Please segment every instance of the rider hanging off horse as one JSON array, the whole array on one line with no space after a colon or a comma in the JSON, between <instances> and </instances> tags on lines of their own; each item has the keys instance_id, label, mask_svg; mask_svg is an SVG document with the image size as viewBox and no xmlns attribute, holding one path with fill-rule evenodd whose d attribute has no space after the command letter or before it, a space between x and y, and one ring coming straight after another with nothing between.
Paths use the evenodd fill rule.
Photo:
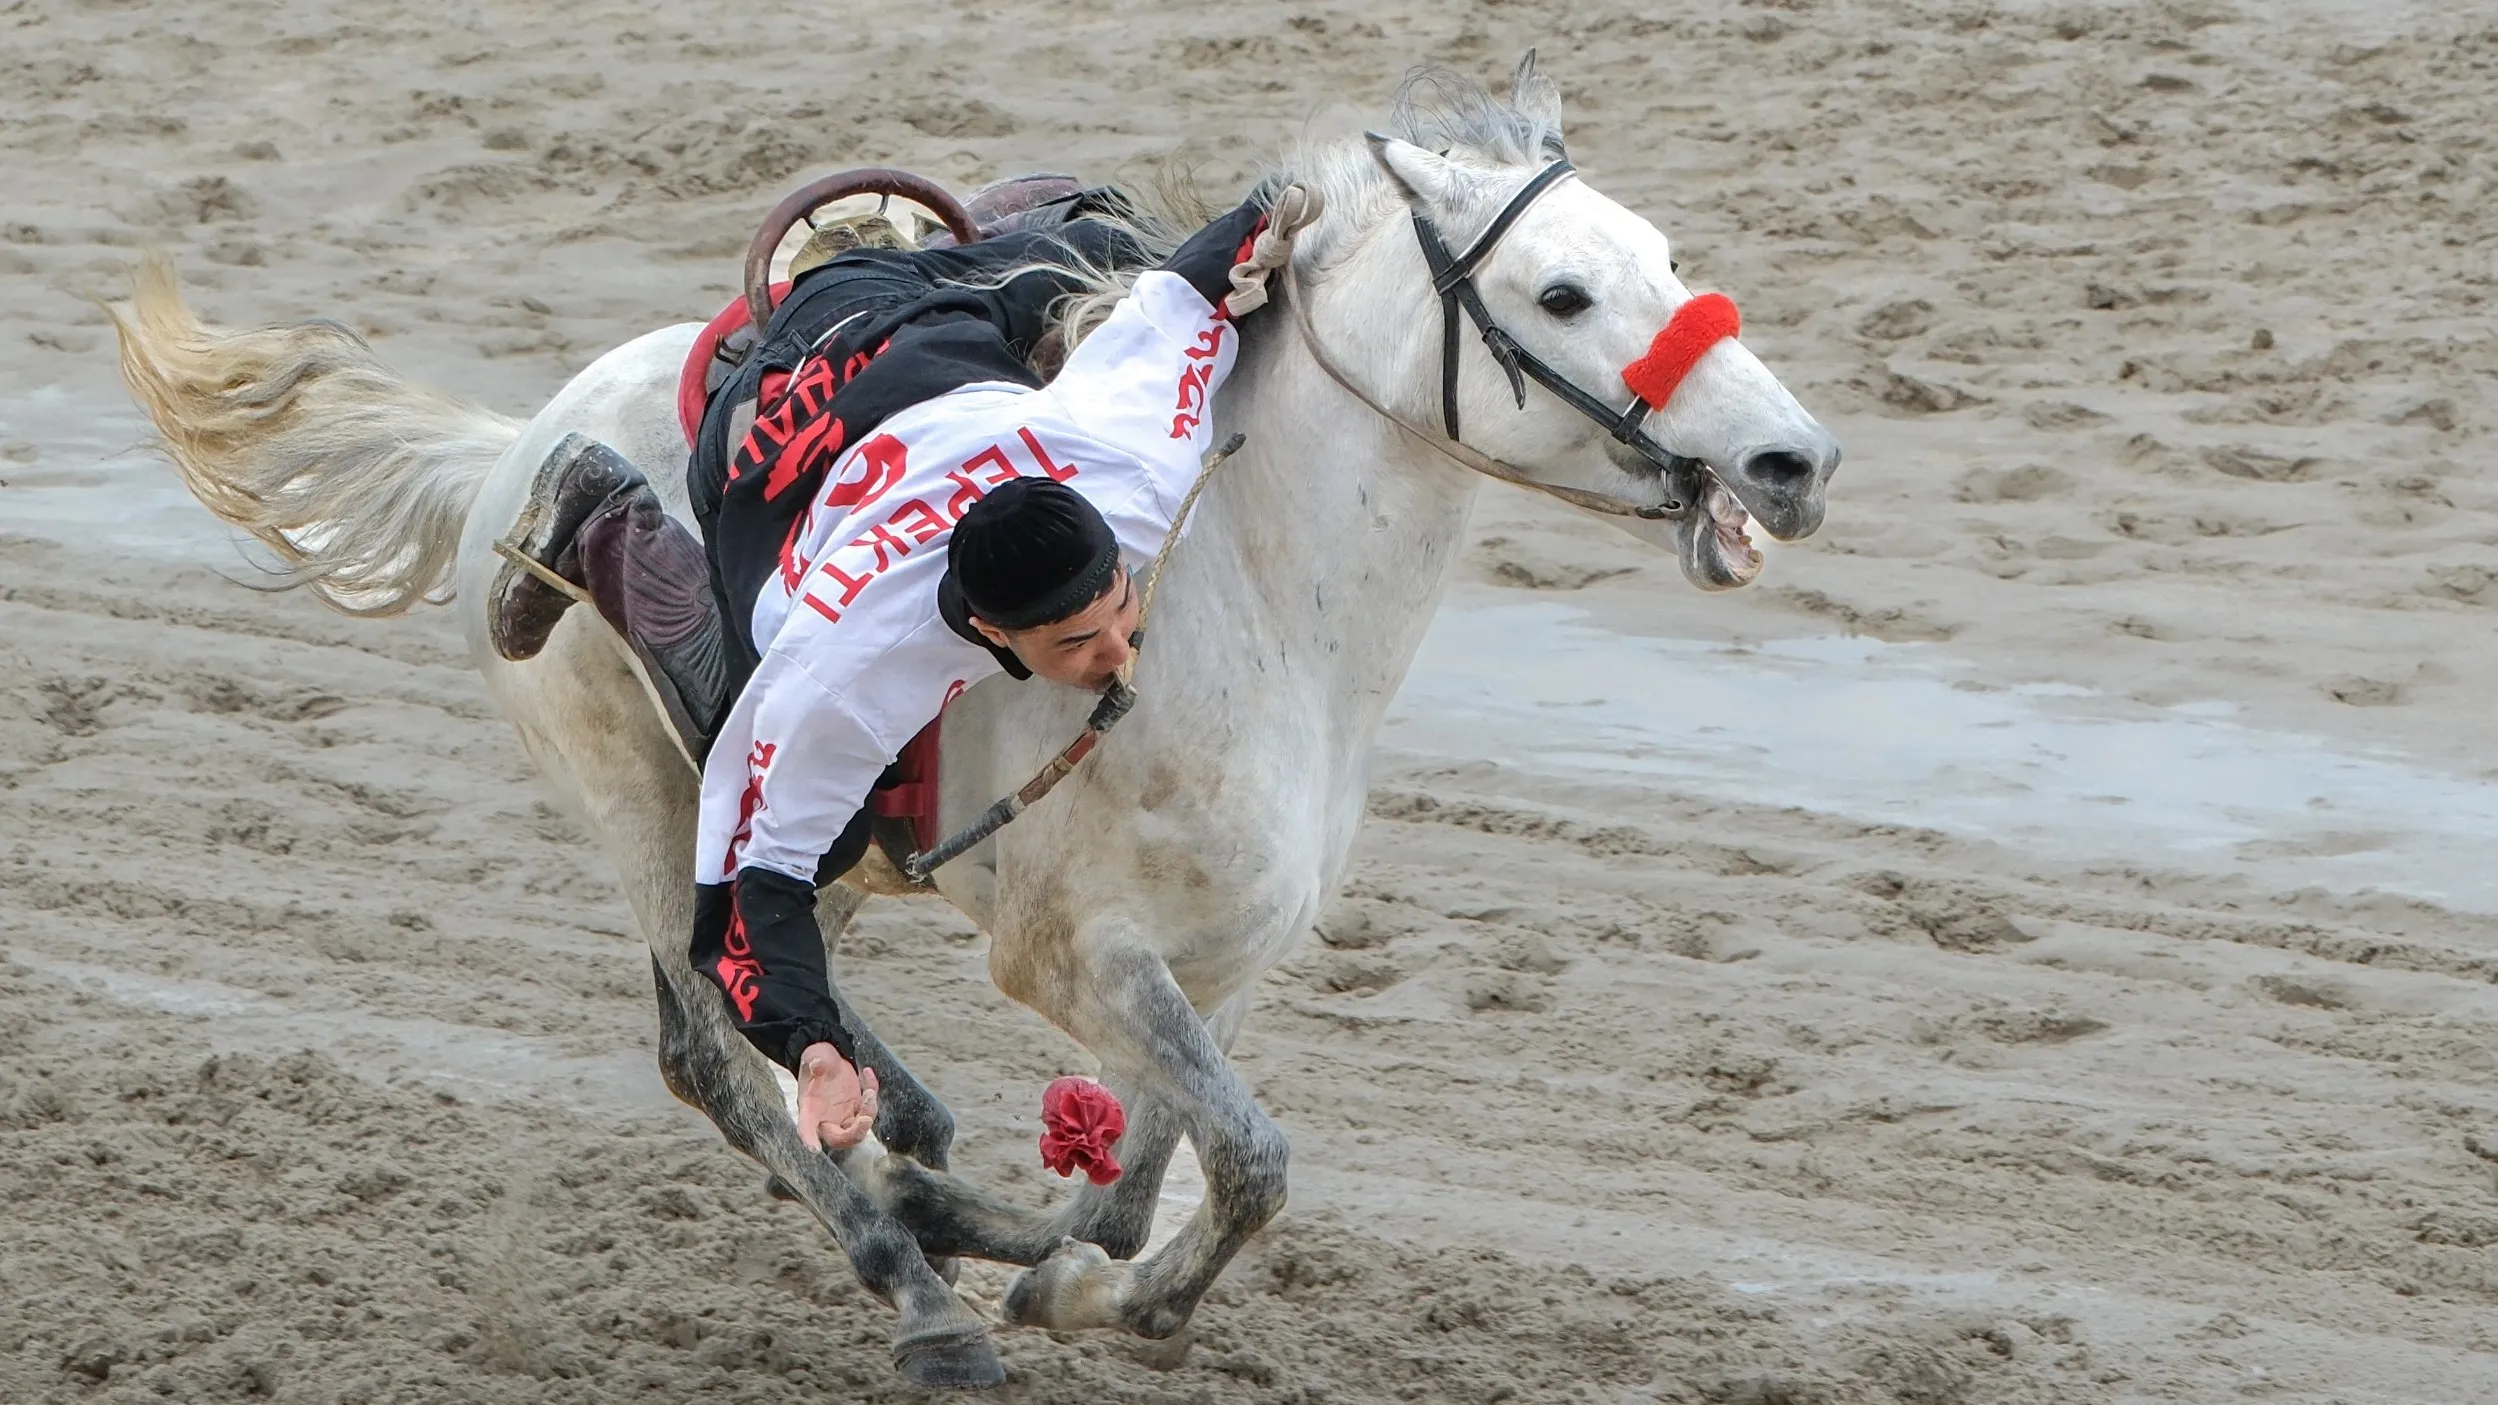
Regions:
<instances>
[{"instance_id":1,"label":"rider hanging off horse","mask_svg":"<svg viewBox=\"0 0 2498 1405\"><path fill-rule=\"evenodd\" d=\"M1562 142L1560 92L1528 57L1505 98L1437 70L1409 77L1381 131L1306 146L1245 205L1186 241L999 206L1084 207L1013 190L982 219L925 185L956 243L951 253L863 252L799 270L776 309L769 272L797 192L749 248L744 342L723 318L650 332L601 356L525 423L410 384L333 321L221 332L183 307L168 266L147 265L119 326L124 374L192 492L271 551L286 580L360 616L450 601L486 688L541 771L605 847L651 947L661 1077L823 1224L869 1291L893 1307L895 1369L916 1385L991 1386L1005 1377L987 1323L947 1286L942 1265L964 1256L1023 1266L997 1303L1010 1323L1170 1337L1286 1199L1290 1142L1228 1060L1264 973L1294 948L1343 878L1365 807L1365 759L1452 571L1480 479L1522 485L1618 522L1706 591L1742 586L1762 570L1746 526L1792 541L1819 528L1840 446L1745 345L1731 301L1683 285L1663 231L1578 178ZM947 1168L953 1118L823 973L823 941L883 874L872 854L830 891L811 886L912 817L911 878L1059 777L1051 822L997 833L985 860L935 869L931 886L988 935L990 979L1092 1053L1126 1120L1089 1124L1118 1156L1050 1209L1015 1204ZM1010 668L1088 688L1125 661L1128 611L1168 618L1117 744L1066 771L1126 686L1106 690L1078 740L986 813L1085 715L1074 689L972 685L950 710L944 781L904 763L865 822L861 803L951 691ZM1148 1254L1162 1174L1183 1141L1195 1150L1206 1190L1177 1233ZM1190 521L1164 603L1130 569ZM1222 383L1221 425L1246 443L1220 471L1200 467ZM767 1067L807 1074L802 1133ZM658 466L700 439L687 502ZM1284 315L1254 312L1275 274ZM583 599L606 624L556 618ZM871 1120L861 1065L883 1085Z\"/></svg>"},{"instance_id":2,"label":"rider hanging off horse","mask_svg":"<svg viewBox=\"0 0 2498 1405\"><path fill-rule=\"evenodd\" d=\"M1112 192L1045 177L1007 183L972 202L1007 228L967 247L907 247L878 216L826 228L792 261L798 272L748 353L708 396L687 475L702 540L669 518L643 471L609 446L572 434L539 468L487 606L492 643L507 661L534 658L570 605L584 599L626 640L702 775L692 956L747 1041L796 1077L799 1133L810 1148L839 1151L861 1143L876 1121L878 1087L841 1019L814 910L816 892L865 857L878 813L869 800L906 745L968 687L996 673L1100 692L1125 673L1139 626L1138 563L1154 558L1176 526L1209 447L1211 400L1237 358L1236 320L1258 310L1297 233L1321 213L1313 191L1297 184L1264 189L1197 231L1146 273L1044 383L1057 304L1087 289L1079 270L1138 266L1143 246ZM814 261L832 231L864 244Z\"/></svg>"}]
</instances>

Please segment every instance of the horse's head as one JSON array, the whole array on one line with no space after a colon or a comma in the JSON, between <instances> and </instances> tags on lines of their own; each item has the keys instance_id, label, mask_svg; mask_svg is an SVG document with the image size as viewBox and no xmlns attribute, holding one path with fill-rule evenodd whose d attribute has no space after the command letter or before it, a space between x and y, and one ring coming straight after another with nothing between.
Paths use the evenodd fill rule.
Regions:
<instances>
[{"instance_id":1,"label":"horse's head","mask_svg":"<svg viewBox=\"0 0 2498 1405\"><path fill-rule=\"evenodd\" d=\"M1453 408L1461 445L1539 483L1681 513L1666 519L1616 518L1636 534L1676 549L1688 579L1704 590L1735 588L1757 576L1762 559L1745 534L1747 516L1780 541L1808 537L1824 520L1826 486L1841 457L1837 442L1742 343L1722 334L1733 309L1713 298L1676 317L1695 296L1678 278L1666 237L1653 225L1572 176L1519 199L1542 170L1562 158L1558 92L1528 57L1509 103L1496 102L1469 84L1427 75L1411 83L1397 113L1401 136L1371 136L1372 183L1395 198L1350 201L1363 228L1334 231L1351 244L1330 280L1352 274L1390 315L1365 328L1335 323L1372 365L1383 405L1414 429L1445 431L1443 305L1433 283L1491 230L1495 241L1466 275L1492 325L1525 353L1524 378L1505 370L1473 316L1459 309ZM1623 410L1644 403L1636 384L1654 401L1635 431L1617 435ZM1435 233L1447 255L1425 252ZM1412 214L1432 228L1419 238Z\"/></svg>"}]
</instances>

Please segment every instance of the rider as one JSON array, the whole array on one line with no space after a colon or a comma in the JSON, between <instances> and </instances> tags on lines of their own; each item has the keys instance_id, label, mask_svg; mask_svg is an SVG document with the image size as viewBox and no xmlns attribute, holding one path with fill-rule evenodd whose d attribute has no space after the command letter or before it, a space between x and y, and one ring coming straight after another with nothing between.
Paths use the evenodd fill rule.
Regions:
<instances>
[{"instance_id":1,"label":"rider","mask_svg":"<svg viewBox=\"0 0 2498 1405\"><path fill-rule=\"evenodd\" d=\"M1158 551L1209 445L1211 397L1237 358L1236 318L1264 305L1266 280L1319 209L1314 190L1288 185L1219 217L1144 274L1046 385L1030 369L1054 303L1076 288L1069 262L1135 262L1133 238L1113 222L1085 220L948 250L853 250L797 278L754 354L800 345L785 380L759 380L751 424L726 386L708 411L688 482L705 545L665 516L655 492L619 453L570 435L541 468L515 538L525 556L580 588L626 640L702 768L692 963L718 986L742 1035L799 1079L799 1129L808 1145L839 1149L861 1141L875 1120L875 1074L860 1069L831 987L813 893L861 858L869 840L868 792L905 743L966 688L998 672L1099 691L1129 662L1139 603L1131 566ZM571 598L513 564L498 579L489 610L497 650L512 660L535 656Z\"/></svg>"}]
</instances>

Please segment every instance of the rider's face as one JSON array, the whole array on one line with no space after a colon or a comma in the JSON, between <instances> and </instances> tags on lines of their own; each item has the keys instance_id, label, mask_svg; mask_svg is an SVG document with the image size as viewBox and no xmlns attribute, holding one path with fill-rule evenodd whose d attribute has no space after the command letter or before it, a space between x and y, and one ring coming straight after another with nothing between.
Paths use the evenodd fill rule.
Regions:
<instances>
[{"instance_id":1,"label":"rider's face","mask_svg":"<svg viewBox=\"0 0 2498 1405\"><path fill-rule=\"evenodd\" d=\"M1132 576L1121 566L1104 592L1076 614L1055 622L1019 631L1002 631L975 616L972 623L995 644L1010 649L1037 677L1094 692L1103 689L1134 655L1128 641L1138 622L1138 596Z\"/></svg>"}]
</instances>

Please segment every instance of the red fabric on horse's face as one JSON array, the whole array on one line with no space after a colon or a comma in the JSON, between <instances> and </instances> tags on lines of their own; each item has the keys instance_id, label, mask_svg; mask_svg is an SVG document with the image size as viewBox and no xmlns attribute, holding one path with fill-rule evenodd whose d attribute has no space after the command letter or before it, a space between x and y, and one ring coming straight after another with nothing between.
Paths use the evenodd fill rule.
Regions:
<instances>
[{"instance_id":1,"label":"red fabric on horse's face","mask_svg":"<svg viewBox=\"0 0 2498 1405\"><path fill-rule=\"evenodd\" d=\"M1732 300L1719 293L1706 293L1694 297L1678 308L1666 327L1658 333L1646 355L1623 369L1623 379L1630 389L1653 408L1661 410L1703 355L1719 341L1739 335L1741 318Z\"/></svg>"},{"instance_id":2,"label":"red fabric on horse's face","mask_svg":"<svg viewBox=\"0 0 2498 1405\"><path fill-rule=\"evenodd\" d=\"M1110 1149L1125 1131L1124 1110L1116 1097L1106 1086L1087 1078L1069 1076L1056 1079L1045 1089L1042 1108L1044 1127L1039 1143L1043 1165L1064 1178L1081 1168L1094 1185L1109 1185L1124 1173Z\"/></svg>"}]
</instances>

